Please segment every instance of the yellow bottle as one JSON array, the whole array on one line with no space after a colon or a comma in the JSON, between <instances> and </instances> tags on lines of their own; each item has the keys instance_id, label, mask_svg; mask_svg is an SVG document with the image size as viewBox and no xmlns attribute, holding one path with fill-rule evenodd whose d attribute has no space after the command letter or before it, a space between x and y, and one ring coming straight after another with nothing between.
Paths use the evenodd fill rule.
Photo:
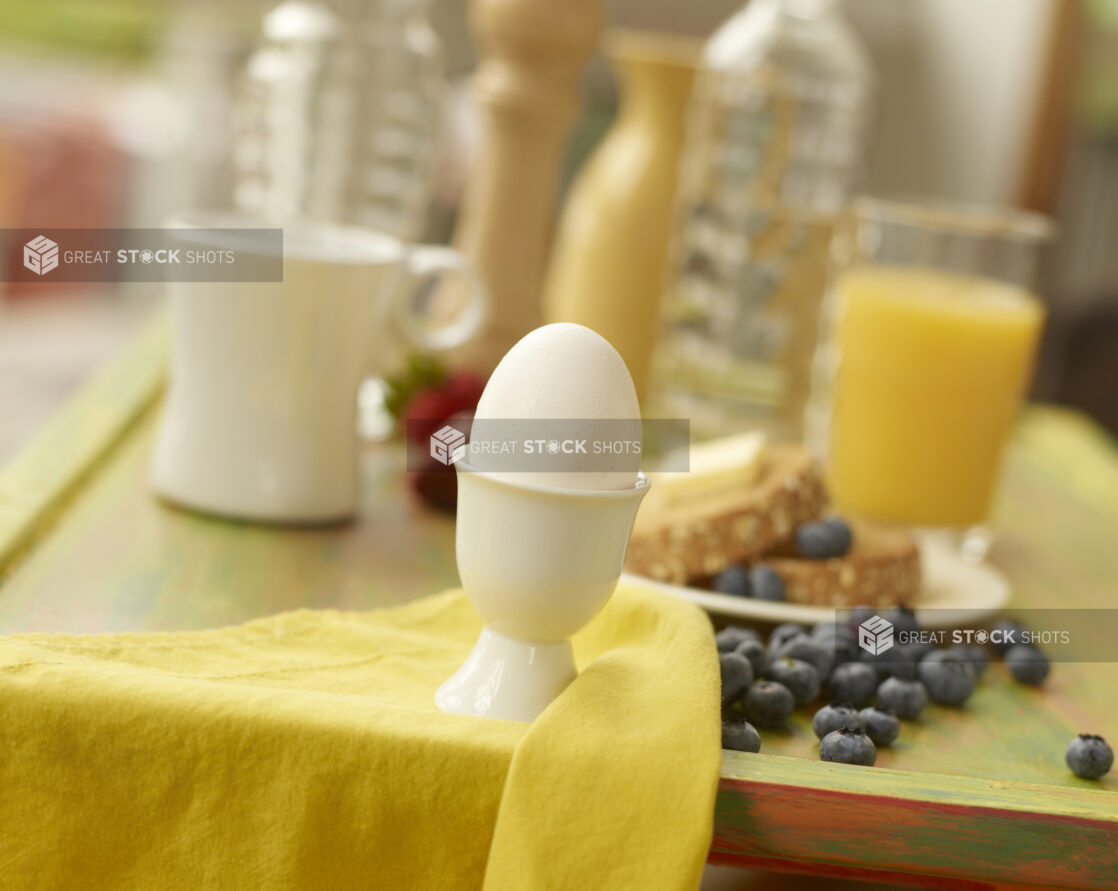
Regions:
<instances>
[{"instance_id":1,"label":"yellow bottle","mask_svg":"<svg viewBox=\"0 0 1118 891\"><path fill-rule=\"evenodd\" d=\"M1038 299L1022 288L988 279L925 269L864 265L849 270L836 283L842 311L837 333L841 358L836 380L828 465L830 489L839 510L919 526L964 528L986 520L1004 445L1029 380L1045 311Z\"/></svg>"},{"instance_id":2,"label":"yellow bottle","mask_svg":"<svg viewBox=\"0 0 1118 891\"><path fill-rule=\"evenodd\" d=\"M546 321L577 322L595 330L612 343L626 361L639 394L644 395L659 323L659 307L665 269L678 163L683 140L686 106L700 45L688 40L631 32L615 32L607 43L607 53L622 79L623 103L618 119L573 186L558 231L542 300Z\"/></svg>"}]
</instances>

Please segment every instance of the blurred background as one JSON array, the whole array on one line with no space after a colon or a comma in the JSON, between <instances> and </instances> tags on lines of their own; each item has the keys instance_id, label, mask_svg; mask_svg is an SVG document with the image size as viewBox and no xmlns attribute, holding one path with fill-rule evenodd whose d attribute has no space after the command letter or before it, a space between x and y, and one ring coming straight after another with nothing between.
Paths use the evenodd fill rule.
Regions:
<instances>
[{"instance_id":1,"label":"blurred background","mask_svg":"<svg viewBox=\"0 0 1118 891\"><path fill-rule=\"evenodd\" d=\"M1081 408L1118 433L1118 176L1118 0L847 0L845 11L871 56L879 81L866 189L1027 208L1056 217L1060 234L1045 259L1040 290L1051 312L1033 395ZM262 43L261 21L273 3L253 0L0 0L0 227L98 227L158 225L167 212L186 206L231 206L234 202L235 116L248 60ZM118 345L151 309L151 292L134 286L98 291L36 283L0 286L0 461L10 453L93 365ZM449 238L478 129L465 84L476 60L464 0L401 3L411 24L427 22L438 38L448 88L441 116L436 194L421 234L441 241ZM742 5L736 0L614 0L607 4L607 25L705 37ZM608 66L597 58L585 72L581 116L570 137L562 181L566 184L608 127L617 106L617 89ZM17 244L0 253L0 266L19 261Z\"/></svg>"}]
</instances>

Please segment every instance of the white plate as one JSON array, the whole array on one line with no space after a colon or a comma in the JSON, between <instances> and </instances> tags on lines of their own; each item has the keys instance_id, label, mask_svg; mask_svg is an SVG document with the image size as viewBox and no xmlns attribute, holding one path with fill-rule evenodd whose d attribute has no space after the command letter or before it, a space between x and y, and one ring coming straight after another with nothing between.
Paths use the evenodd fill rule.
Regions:
<instances>
[{"instance_id":1,"label":"white plate","mask_svg":"<svg viewBox=\"0 0 1118 891\"><path fill-rule=\"evenodd\" d=\"M924 584L914 606L922 628L941 628L973 623L1000 610L1009 601L1010 591L1008 580L991 565L969 563L948 546L933 540L920 540ZM768 623L792 622L810 624L834 620L835 610L831 608L761 600L718 593L708 590L664 583L626 573L622 579L646 584L695 603L710 613Z\"/></svg>"}]
</instances>

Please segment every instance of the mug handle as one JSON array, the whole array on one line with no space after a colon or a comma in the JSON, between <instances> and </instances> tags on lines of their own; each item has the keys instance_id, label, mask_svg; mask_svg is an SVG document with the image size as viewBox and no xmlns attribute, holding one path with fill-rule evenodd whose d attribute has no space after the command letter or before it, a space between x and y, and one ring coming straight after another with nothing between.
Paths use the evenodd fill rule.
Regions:
<instances>
[{"instance_id":1,"label":"mug handle","mask_svg":"<svg viewBox=\"0 0 1118 891\"><path fill-rule=\"evenodd\" d=\"M404 287L398 288L395 301L395 312L400 327L413 346L432 351L445 351L464 344L476 334L488 317L489 301L487 290L466 259L451 247L425 246L410 247L403 260L407 280ZM422 314L414 312L411 307L412 300L417 291L433 279L447 274L457 276L465 282L468 288L467 305L458 318L446 325L432 329L421 323Z\"/></svg>"}]
</instances>

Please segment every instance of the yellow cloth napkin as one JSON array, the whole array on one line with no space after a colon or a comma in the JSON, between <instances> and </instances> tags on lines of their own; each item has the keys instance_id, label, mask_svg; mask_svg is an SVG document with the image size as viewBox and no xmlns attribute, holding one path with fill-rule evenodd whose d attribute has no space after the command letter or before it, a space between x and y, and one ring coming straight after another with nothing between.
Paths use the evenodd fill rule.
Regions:
<instances>
[{"instance_id":1,"label":"yellow cloth napkin","mask_svg":"<svg viewBox=\"0 0 1118 891\"><path fill-rule=\"evenodd\" d=\"M604 612L574 640L581 675L533 725L441 714L432 706L435 690L464 660L481 626L463 593L452 591L395 609L363 613L299 611L214 631L77 636L29 634L0 638L0 886L23 889L424 889L516 889L683 889L697 886L710 837L720 759L717 662L709 622L697 608L643 587L621 585Z\"/></svg>"}]
</instances>

